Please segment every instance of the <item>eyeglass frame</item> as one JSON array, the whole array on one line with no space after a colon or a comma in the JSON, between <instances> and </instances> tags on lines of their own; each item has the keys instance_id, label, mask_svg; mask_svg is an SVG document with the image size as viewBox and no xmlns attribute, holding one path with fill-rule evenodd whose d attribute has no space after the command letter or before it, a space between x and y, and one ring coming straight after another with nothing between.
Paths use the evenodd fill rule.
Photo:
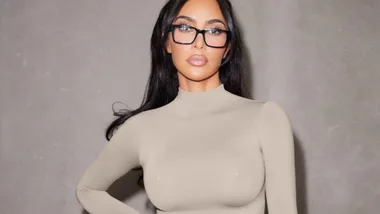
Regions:
<instances>
[{"instance_id":1,"label":"eyeglass frame","mask_svg":"<svg viewBox=\"0 0 380 214\"><path fill-rule=\"evenodd\" d=\"M168 32L172 32L172 37L174 42L178 44L186 45L190 45L193 44L197 37L199 33L203 35L203 39L206 46L214 48L225 48L230 40L231 35L231 31L229 30L218 29L218 30L226 33L226 41L224 45L222 46L212 46L207 44L205 36L206 31L208 31L208 29L205 29L201 30L197 28L191 26L187 26L187 27L196 31L196 33L192 42L188 43L184 43L178 42L174 39L174 29L182 26L182 24L175 25L173 24L171 25L170 26Z\"/></svg>"}]
</instances>

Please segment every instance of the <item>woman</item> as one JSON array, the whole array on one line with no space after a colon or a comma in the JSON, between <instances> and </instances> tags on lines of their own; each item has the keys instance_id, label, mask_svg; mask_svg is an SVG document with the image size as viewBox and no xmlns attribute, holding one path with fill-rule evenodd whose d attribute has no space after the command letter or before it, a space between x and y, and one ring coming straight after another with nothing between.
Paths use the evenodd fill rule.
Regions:
<instances>
[{"instance_id":1,"label":"woman","mask_svg":"<svg viewBox=\"0 0 380 214\"><path fill-rule=\"evenodd\" d=\"M228 0L170 0L163 8L156 23L151 40L152 70L149 78L147 94L141 107L134 111L118 114L119 118L113 122L107 131L107 137L110 141L85 173L78 184L76 194L79 201L88 212L99 214L138 214L136 210L109 195L106 190L116 180L132 169L142 167L146 192L153 205L157 208L157 213L216 214L263 214L267 200L269 214L297 214L293 138L289 120L282 108L274 102L254 100L245 97L242 85L243 76L241 47L242 43L234 18L232 7Z\"/></svg>"}]
</instances>

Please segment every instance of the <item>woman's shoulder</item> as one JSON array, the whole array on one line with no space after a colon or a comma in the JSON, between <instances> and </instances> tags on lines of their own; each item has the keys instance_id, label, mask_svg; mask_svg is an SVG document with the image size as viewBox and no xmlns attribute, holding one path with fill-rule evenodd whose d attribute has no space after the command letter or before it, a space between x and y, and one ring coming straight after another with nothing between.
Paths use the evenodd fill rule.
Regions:
<instances>
[{"instance_id":1,"label":"woman's shoulder","mask_svg":"<svg viewBox=\"0 0 380 214\"><path fill-rule=\"evenodd\" d=\"M266 101L259 102L255 105L258 105L256 112L259 119L258 121L260 122L265 121L268 123L282 123L284 122L289 123L290 121L287 113L283 105L276 101L270 100L264 100Z\"/></svg>"},{"instance_id":2,"label":"woman's shoulder","mask_svg":"<svg viewBox=\"0 0 380 214\"><path fill-rule=\"evenodd\" d=\"M233 104L234 103L244 109L245 108L252 110L257 110L261 108L266 102L268 102L267 100L257 99L250 98L246 97L239 96L231 93L231 96L234 100Z\"/></svg>"},{"instance_id":3,"label":"woman's shoulder","mask_svg":"<svg viewBox=\"0 0 380 214\"><path fill-rule=\"evenodd\" d=\"M265 114L273 114L277 113L286 115L285 109L284 109L283 105L276 101L272 100L258 99L254 99L237 96L235 95L237 102L242 109L242 110L245 109L250 112L258 115Z\"/></svg>"}]
</instances>

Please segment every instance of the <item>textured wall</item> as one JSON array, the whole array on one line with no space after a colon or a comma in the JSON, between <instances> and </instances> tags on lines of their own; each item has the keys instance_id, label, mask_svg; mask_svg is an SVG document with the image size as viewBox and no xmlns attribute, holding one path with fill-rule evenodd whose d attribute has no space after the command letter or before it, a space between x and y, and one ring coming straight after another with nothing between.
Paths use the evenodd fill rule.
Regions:
<instances>
[{"instance_id":1,"label":"textured wall","mask_svg":"<svg viewBox=\"0 0 380 214\"><path fill-rule=\"evenodd\" d=\"M105 145L104 130L112 118L111 103L120 100L135 109L141 101L149 71L149 40L153 25L164 0L143 0L137 1L115 0L106 1L82 0L0 0L0 213L5 214L49 214L84 213L74 195L75 186L80 176ZM300 214L352 214L377 213L380 208L380 95L380 24L380 0L353 0L273 1L232 0L243 30L250 60L252 91L256 99L265 99L277 101L286 109L294 127L297 149L297 175L298 197ZM135 184L138 174L130 173L111 186L110 193L144 213L153 213L143 190L138 191Z\"/></svg>"}]
</instances>

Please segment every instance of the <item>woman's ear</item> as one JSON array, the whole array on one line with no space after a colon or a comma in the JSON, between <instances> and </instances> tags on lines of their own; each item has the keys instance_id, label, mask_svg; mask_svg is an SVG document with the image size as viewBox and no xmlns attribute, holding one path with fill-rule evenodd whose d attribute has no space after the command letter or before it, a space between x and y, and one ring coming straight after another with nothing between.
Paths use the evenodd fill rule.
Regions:
<instances>
[{"instance_id":1,"label":"woman's ear","mask_svg":"<svg viewBox=\"0 0 380 214\"><path fill-rule=\"evenodd\" d=\"M165 47L167 52L170 54L172 53L171 46L169 40L169 36L168 38L165 42ZM162 33L162 40L164 36L164 33Z\"/></svg>"},{"instance_id":2,"label":"woman's ear","mask_svg":"<svg viewBox=\"0 0 380 214\"><path fill-rule=\"evenodd\" d=\"M172 53L171 46L169 43L168 39L165 43L166 50L170 55Z\"/></svg>"}]
</instances>

